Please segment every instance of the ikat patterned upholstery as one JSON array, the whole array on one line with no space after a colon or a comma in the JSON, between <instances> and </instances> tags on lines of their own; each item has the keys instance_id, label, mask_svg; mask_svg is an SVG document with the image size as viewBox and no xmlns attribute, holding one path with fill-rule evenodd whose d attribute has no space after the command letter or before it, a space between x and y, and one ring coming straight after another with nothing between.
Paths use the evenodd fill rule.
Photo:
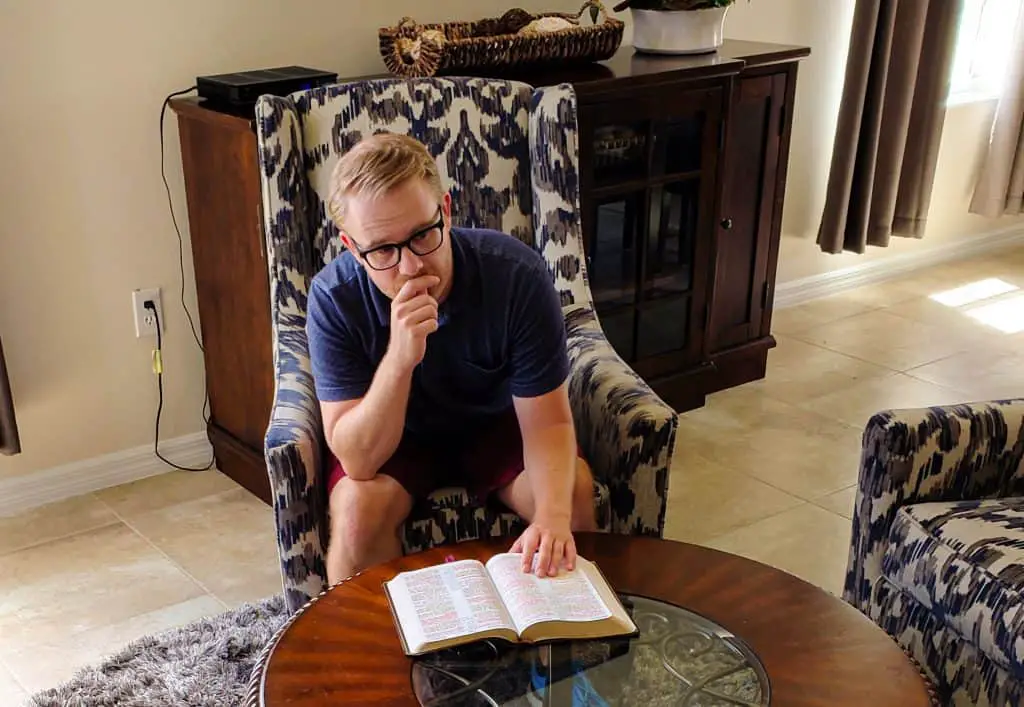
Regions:
<instances>
[{"instance_id":1,"label":"ikat patterned upholstery","mask_svg":"<svg viewBox=\"0 0 1024 707\"><path fill-rule=\"evenodd\" d=\"M1024 398L914 410L888 411L873 416L865 431L844 598L888 632L924 667L945 705L989 707L1024 704Z\"/></svg>"},{"instance_id":2,"label":"ikat patterned upholstery","mask_svg":"<svg viewBox=\"0 0 1024 707\"><path fill-rule=\"evenodd\" d=\"M579 443L594 472L599 524L607 532L661 536L664 527L668 477L678 421L677 415L620 359L605 338L593 307L585 273L580 223L576 101L571 85L536 88L521 83L473 78L381 79L316 88L284 97L263 96L256 109L263 218L269 266L276 392L265 441L285 593L293 612L326 587L327 500L324 479L326 447L312 379L305 332L306 297L312 276L340 252L340 241L324 207L330 173L337 158L364 136L383 130L415 135L432 150L451 192L456 225L496 228L535 247L544 257L563 306L571 367L569 389ZM516 516L492 504L472 506L464 489L447 489L416 508L404 528L403 543L406 552L483 537L518 533L525 527Z\"/></svg>"}]
</instances>

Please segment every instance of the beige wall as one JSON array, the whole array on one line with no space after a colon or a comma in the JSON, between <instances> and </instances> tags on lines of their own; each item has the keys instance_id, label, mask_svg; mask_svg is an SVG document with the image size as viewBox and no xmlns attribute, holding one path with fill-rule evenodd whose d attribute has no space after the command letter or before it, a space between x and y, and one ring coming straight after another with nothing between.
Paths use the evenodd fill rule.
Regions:
<instances>
[{"instance_id":1,"label":"beige wall","mask_svg":"<svg viewBox=\"0 0 1024 707\"><path fill-rule=\"evenodd\" d=\"M180 305L177 244L160 179L157 122L163 96L189 86L196 75L297 62L350 75L381 70L375 39L377 27L420 12L411 0L363 5L344 0L153 0L145 2L126 0L2 0L0 92L5 96L0 151L4 158L0 208L4 216L0 240L0 328L15 390L24 454L0 460L0 480L152 442L157 383L150 370L151 341L134 338L129 291L139 287L161 286L165 313L165 403L161 437L167 439L201 431L202 363ZM729 36L812 45L814 54L801 67L780 273L783 281L850 264L855 258L821 255L813 242L823 195L853 0L741 0L728 15ZM977 160L991 106L972 106L951 111L947 133L963 132L944 143L929 235L923 243L899 243L901 251L989 229L992 224L965 214L971 167ZM496 14L516 4L529 9L577 9L577 0L463 1L431 4L428 20ZM196 313L176 130L171 117L166 131L168 179L185 237L185 302Z\"/></svg>"}]
</instances>

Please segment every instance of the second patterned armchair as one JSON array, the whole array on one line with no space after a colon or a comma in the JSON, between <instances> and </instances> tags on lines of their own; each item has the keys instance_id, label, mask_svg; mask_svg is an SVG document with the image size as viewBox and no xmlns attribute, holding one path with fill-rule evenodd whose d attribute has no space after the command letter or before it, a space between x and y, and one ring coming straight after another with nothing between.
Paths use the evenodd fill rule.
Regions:
<instances>
[{"instance_id":1,"label":"second patterned armchair","mask_svg":"<svg viewBox=\"0 0 1024 707\"><path fill-rule=\"evenodd\" d=\"M924 669L937 690L941 704L959 707L1005 707L1024 704L1024 399L880 412L868 422L863 438L863 448L844 598L886 630Z\"/></svg>"},{"instance_id":2,"label":"second patterned armchair","mask_svg":"<svg viewBox=\"0 0 1024 707\"><path fill-rule=\"evenodd\" d=\"M410 79L382 79L323 87L285 97L262 97L256 111L264 223L270 274L276 393L265 443L286 597L293 612L326 587L325 556L328 524L324 470L327 451L311 375L305 331L306 296L312 276L340 252L340 241L324 207L330 173L338 157L364 136L380 131L409 133L425 143L434 154L452 195L455 224L496 228L535 247L547 261L550 278L562 301L571 367L569 387L578 441L594 472L599 524L608 532L661 536L664 524L669 470L678 421L676 414L618 357L603 335L586 281L579 215L576 102L571 86L537 89L521 83L471 78ZM464 489L446 489L415 509L403 532L406 552L464 540L521 532L522 521L502 507L471 504Z\"/></svg>"}]
</instances>

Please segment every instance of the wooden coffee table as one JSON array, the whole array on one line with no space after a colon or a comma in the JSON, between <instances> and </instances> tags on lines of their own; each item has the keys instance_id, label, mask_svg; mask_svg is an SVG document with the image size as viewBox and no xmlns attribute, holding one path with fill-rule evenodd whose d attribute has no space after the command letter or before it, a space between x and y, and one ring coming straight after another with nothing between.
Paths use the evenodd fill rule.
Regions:
<instances>
[{"instance_id":1,"label":"wooden coffee table","mask_svg":"<svg viewBox=\"0 0 1024 707\"><path fill-rule=\"evenodd\" d=\"M859 707L927 707L934 703L926 682L905 654L882 630L842 600L789 574L734 555L692 545L649 538L601 534L578 534L578 553L597 563L615 589L630 603L641 632L640 639L533 647L508 647L487 643L412 660L403 654L381 584L400 572L443 562L446 557L486 559L509 548L512 540L466 542L408 556L365 572L331 589L305 607L277 634L252 674L249 703L274 707L309 707L340 704L419 705L430 695L450 693L469 683L469 698L487 693L493 700L453 700L450 704L572 704L566 690L594 689L610 704L680 704L703 689L706 695L727 694L740 705ZM550 680L547 687L531 693L538 677ZM510 699L529 691L529 698Z\"/></svg>"}]
</instances>

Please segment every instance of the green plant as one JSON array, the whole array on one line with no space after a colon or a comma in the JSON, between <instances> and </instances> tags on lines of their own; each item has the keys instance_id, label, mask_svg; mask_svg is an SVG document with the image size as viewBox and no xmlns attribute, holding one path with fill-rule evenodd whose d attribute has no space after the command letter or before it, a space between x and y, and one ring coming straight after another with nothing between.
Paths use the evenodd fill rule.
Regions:
<instances>
[{"instance_id":1,"label":"green plant","mask_svg":"<svg viewBox=\"0 0 1024 707\"><path fill-rule=\"evenodd\" d=\"M730 6L736 0L625 0L612 8L617 13L629 8L640 10L680 11L696 10Z\"/></svg>"}]
</instances>

